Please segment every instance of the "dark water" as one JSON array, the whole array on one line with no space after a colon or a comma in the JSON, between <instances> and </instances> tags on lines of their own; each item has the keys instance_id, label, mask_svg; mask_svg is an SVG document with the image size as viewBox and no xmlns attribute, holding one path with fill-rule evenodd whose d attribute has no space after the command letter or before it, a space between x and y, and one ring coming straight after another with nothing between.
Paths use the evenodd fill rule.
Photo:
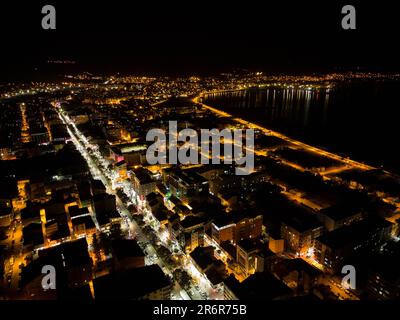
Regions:
<instances>
[{"instance_id":1,"label":"dark water","mask_svg":"<svg viewBox=\"0 0 400 320\"><path fill-rule=\"evenodd\" d=\"M358 81L341 84L330 90L321 89L317 90L275 88L251 89L235 92L229 92L209 95L205 99L205 103L230 112L243 118L257 122L297 139L326 149L335 152L350 156L358 160L395 171L400 172L400 117L400 82L390 81Z\"/></svg>"}]
</instances>

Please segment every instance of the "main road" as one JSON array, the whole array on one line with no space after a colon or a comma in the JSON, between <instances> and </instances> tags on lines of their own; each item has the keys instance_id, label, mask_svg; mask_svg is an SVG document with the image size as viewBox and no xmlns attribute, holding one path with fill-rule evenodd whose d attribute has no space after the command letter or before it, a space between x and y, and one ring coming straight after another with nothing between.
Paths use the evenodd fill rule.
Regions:
<instances>
[{"instance_id":1,"label":"main road","mask_svg":"<svg viewBox=\"0 0 400 320\"><path fill-rule=\"evenodd\" d=\"M72 141L77 149L86 161L93 177L102 181L108 192L116 196L119 212L124 221L128 222L130 228L135 231L139 245L141 245L144 252L159 265L166 275L173 279L173 271L169 265L160 257L148 237L138 225L127 208L132 203L137 204L136 192L130 183L125 183L120 186L129 200L129 203L125 203L117 194L115 188L117 184L117 173L110 169L108 160L103 157L99 151L97 146L92 145L82 133L77 128L73 122L63 110L60 104L55 103L56 109L61 119L66 126ZM211 295L215 293L205 275L198 272L191 260L180 248L176 241L171 236L167 230L153 226L154 233L162 244L170 250L171 256L175 256L179 264L180 269L185 270L191 277L190 288L186 291L178 286L181 292L180 296L183 298L191 298L196 300L205 299L209 299ZM139 210L138 213L149 220L152 215L145 207L138 206ZM222 298L221 294L218 298Z\"/></svg>"}]
</instances>

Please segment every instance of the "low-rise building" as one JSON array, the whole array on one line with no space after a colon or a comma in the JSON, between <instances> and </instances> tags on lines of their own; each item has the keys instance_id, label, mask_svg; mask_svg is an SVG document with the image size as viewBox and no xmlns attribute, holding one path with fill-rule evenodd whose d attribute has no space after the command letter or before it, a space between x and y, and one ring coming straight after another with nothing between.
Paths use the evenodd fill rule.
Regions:
<instances>
[{"instance_id":1,"label":"low-rise building","mask_svg":"<svg viewBox=\"0 0 400 320\"><path fill-rule=\"evenodd\" d=\"M288 299L293 295L293 291L286 285L269 272L268 271L256 273L250 276L241 283L232 276L231 276L224 281L224 297L228 299L237 300L277 300Z\"/></svg>"},{"instance_id":2,"label":"low-rise building","mask_svg":"<svg viewBox=\"0 0 400 320\"><path fill-rule=\"evenodd\" d=\"M148 266L128 269L120 272L116 272L97 278L93 280L93 285L95 297L96 300L169 300L171 295L172 285L171 281L163 272L157 264Z\"/></svg>"},{"instance_id":3,"label":"low-rise building","mask_svg":"<svg viewBox=\"0 0 400 320\"><path fill-rule=\"evenodd\" d=\"M362 249L368 248L374 250L390 238L392 230L392 224L386 220L373 218L368 218L349 226L340 228L319 237L315 240L315 256L319 263L323 265L329 270L334 273L339 271L351 256Z\"/></svg>"},{"instance_id":4,"label":"low-rise building","mask_svg":"<svg viewBox=\"0 0 400 320\"><path fill-rule=\"evenodd\" d=\"M268 249L266 244L264 244L257 240L244 239L238 242L236 246L236 260L239 266L243 271L245 275L251 274L257 272L262 272L265 270L269 270L271 262L275 256L273 252Z\"/></svg>"},{"instance_id":5,"label":"low-rise building","mask_svg":"<svg viewBox=\"0 0 400 320\"><path fill-rule=\"evenodd\" d=\"M210 283L214 290L223 290L223 283L224 279L228 276L225 265L222 261L217 259L214 254L214 247L210 246L205 247L198 247L190 253L190 257L199 273L204 275Z\"/></svg>"},{"instance_id":6,"label":"low-rise building","mask_svg":"<svg viewBox=\"0 0 400 320\"><path fill-rule=\"evenodd\" d=\"M113 266L116 271L133 268L144 267L145 265L145 255L139 246L136 240L124 239L116 239L111 242L112 253L113 259Z\"/></svg>"},{"instance_id":7,"label":"low-rise building","mask_svg":"<svg viewBox=\"0 0 400 320\"><path fill-rule=\"evenodd\" d=\"M145 200L145 197L149 194L156 191L156 185L157 185L156 181L152 178L151 174L148 170L141 167L139 168L134 170L131 177L133 186L137 193L141 199L141 200Z\"/></svg>"},{"instance_id":8,"label":"low-rise building","mask_svg":"<svg viewBox=\"0 0 400 320\"><path fill-rule=\"evenodd\" d=\"M94 196L92 200L93 202L93 207L95 212L96 218L101 228L107 228L110 224L114 222L118 222L121 218L117 210L116 205L116 199L114 195L106 194L99 194Z\"/></svg>"},{"instance_id":9,"label":"low-rise building","mask_svg":"<svg viewBox=\"0 0 400 320\"><path fill-rule=\"evenodd\" d=\"M188 202L195 197L203 197L209 195L209 184L207 180L198 174L194 171L190 170L184 170L173 168L175 169L168 169L164 170L163 175L164 182L171 193L175 196L183 201Z\"/></svg>"},{"instance_id":10,"label":"low-rise building","mask_svg":"<svg viewBox=\"0 0 400 320\"><path fill-rule=\"evenodd\" d=\"M178 220L173 228L173 233L175 237L178 241L183 249L188 252L193 251L196 247L205 245L204 244L205 225L206 221L203 217L195 216L189 216L182 220Z\"/></svg>"},{"instance_id":11,"label":"low-rise building","mask_svg":"<svg viewBox=\"0 0 400 320\"><path fill-rule=\"evenodd\" d=\"M47 265L54 267L55 270L56 290L47 290L47 293L56 293L67 288L76 288L87 285L93 279L93 271L92 273L93 263L88 252L88 246L85 238L68 242L50 248L44 249L39 251L38 257L22 269L21 280L23 291L27 297L31 298L36 295L42 295L46 293L42 286L42 281L43 277L42 268Z\"/></svg>"},{"instance_id":12,"label":"low-rise building","mask_svg":"<svg viewBox=\"0 0 400 320\"><path fill-rule=\"evenodd\" d=\"M241 240L248 239L254 239L259 238L262 232L263 220L263 216L259 214L252 212L235 212L237 211L231 213L222 215L214 219L214 220L211 224L212 237L217 243L221 243L225 241L232 241L236 243Z\"/></svg>"},{"instance_id":13,"label":"low-rise building","mask_svg":"<svg viewBox=\"0 0 400 320\"><path fill-rule=\"evenodd\" d=\"M281 261L276 265L274 267L274 271L283 282L292 289L298 295L311 294L314 288L318 283L323 276L323 272L308 263L304 260L300 258L294 259L286 259Z\"/></svg>"},{"instance_id":14,"label":"low-rise building","mask_svg":"<svg viewBox=\"0 0 400 320\"><path fill-rule=\"evenodd\" d=\"M81 216L71 219L73 230L75 236L79 236L88 235L96 233L97 230L92 218L90 215L83 215L85 216Z\"/></svg>"},{"instance_id":15,"label":"low-rise building","mask_svg":"<svg viewBox=\"0 0 400 320\"><path fill-rule=\"evenodd\" d=\"M349 206L339 205L333 205L333 206L320 210L317 216L318 218L324 226L327 231L332 231L341 227L350 225L352 223L359 221L363 219L363 213L361 209Z\"/></svg>"},{"instance_id":16,"label":"low-rise building","mask_svg":"<svg viewBox=\"0 0 400 320\"><path fill-rule=\"evenodd\" d=\"M314 245L315 239L321 235L323 231L323 227L316 217L306 211L298 210L296 215L285 216L281 225L281 235L285 242L285 249L293 252L297 254L306 254Z\"/></svg>"}]
</instances>

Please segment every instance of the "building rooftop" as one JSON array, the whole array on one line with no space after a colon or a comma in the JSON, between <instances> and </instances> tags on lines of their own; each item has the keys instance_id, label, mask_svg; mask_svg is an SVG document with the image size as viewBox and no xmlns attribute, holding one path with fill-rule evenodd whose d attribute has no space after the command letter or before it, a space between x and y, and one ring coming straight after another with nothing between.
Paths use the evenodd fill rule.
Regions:
<instances>
[{"instance_id":1,"label":"building rooftop","mask_svg":"<svg viewBox=\"0 0 400 320\"><path fill-rule=\"evenodd\" d=\"M278 266L275 271L278 273L280 272L277 270L281 270L281 272L285 273L293 271L297 271L299 272L303 271L310 276L311 276L315 277L320 275L324 273L323 272L312 265L308 263L304 260L300 258L296 258L294 259L286 259L279 262Z\"/></svg>"},{"instance_id":2,"label":"building rooftop","mask_svg":"<svg viewBox=\"0 0 400 320\"><path fill-rule=\"evenodd\" d=\"M341 248L345 246L350 245L357 242L361 242L369 239L377 232L386 228L389 228L392 224L384 219L374 218L368 218L361 221L353 224L349 226L345 226L341 228L332 231L317 238L317 242L318 241L326 245L331 248Z\"/></svg>"},{"instance_id":3,"label":"building rooftop","mask_svg":"<svg viewBox=\"0 0 400 320\"><path fill-rule=\"evenodd\" d=\"M314 215L304 208L297 206L297 210L290 212L287 216L283 217L282 222L300 233L316 229L322 226L318 220L315 215Z\"/></svg>"},{"instance_id":4,"label":"building rooftop","mask_svg":"<svg viewBox=\"0 0 400 320\"><path fill-rule=\"evenodd\" d=\"M140 257L144 256L144 254L142 250L138 245L136 240L122 239L116 239L111 241L111 243L113 255L118 259L120 260L129 257Z\"/></svg>"},{"instance_id":5,"label":"building rooftop","mask_svg":"<svg viewBox=\"0 0 400 320\"><path fill-rule=\"evenodd\" d=\"M101 180L91 179L90 181L91 189L93 193L93 194L102 193L106 193L106 188Z\"/></svg>"},{"instance_id":6,"label":"building rooftop","mask_svg":"<svg viewBox=\"0 0 400 320\"><path fill-rule=\"evenodd\" d=\"M87 289L81 288L72 289L67 288L72 284L68 283L68 278L66 272L77 267L83 267L93 263L88 253L86 239L83 238L72 242L67 242L51 248L40 250L38 258L32 261L26 266L22 268L21 275L21 285L23 287L36 279L40 277L40 280L43 276L42 271L43 265L51 265L57 270L56 279L57 295L62 299L66 298L67 291L74 292L79 295L83 294L88 299L88 294ZM68 295L68 299L72 299L72 296Z\"/></svg>"},{"instance_id":7,"label":"building rooftop","mask_svg":"<svg viewBox=\"0 0 400 320\"><path fill-rule=\"evenodd\" d=\"M360 209L353 206L341 205L334 205L327 208L320 210L320 214L322 214L330 218L335 221L336 221L351 217L355 215L360 213L361 211Z\"/></svg>"},{"instance_id":8,"label":"building rooftop","mask_svg":"<svg viewBox=\"0 0 400 320\"><path fill-rule=\"evenodd\" d=\"M24 246L29 245L37 246L39 245L43 245L44 243L44 239L42 231L42 225L39 221L38 223L31 223L23 228L23 240Z\"/></svg>"},{"instance_id":9,"label":"building rooftop","mask_svg":"<svg viewBox=\"0 0 400 320\"><path fill-rule=\"evenodd\" d=\"M85 229L94 229L96 228L92 218L90 215L84 215L86 216L82 216L74 218L71 220L74 227L75 226L84 224L85 225Z\"/></svg>"},{"instance_id":10,"label":"building rooftop","mask_svg":"<svg viewBox=\"0 0 400 320\"><path fill-rule=\"evenodd\" d=\"M88 264L92 264L92 260L88 252L88 245L85 237L80 239L63 243L57 246L46 249L39 251L39 256L48 259L53 265L62 266L65 268L71 268Z\"/></svg>"},{"instance_id":11,"label":"building rooftop","mask_svg":"<svg viewBox=\"0 0 400 320\"><path fill-rule=\"evenodd\" d=\"M186 229L199 225L204 225L205 221L206 220L202 217L198 216L192 216L190 215L185 218L185 219L180 221L180 224L182 228Z\"/></svg>"},{"instance_id":12,"label":"building rooftop","mask_svg":"<svg viewBox=\"0 0 400 320\"><path fill-rule=\"evenodd\" d=\"M90 185L88 181L87 181L80 183L78 186L79 197L81 201L85 201L91 199L92 196L90 188Z\"/></svg>"},{"instance_id":13,"label":"building rooftop","mask_svg":"<svg viewBox=\"0 0 400 320\"><path fill-rule=\"evenodd\" d=\"M241 248L247 252L253 251L254 250L258 250L261 246L261 245L260 241L258 241L250 239L242 239L244 240L240 240L237 245L241 247Z\"/></svg>"},{"instance_id":14,"label":"building rooftop","mask_svg":"<svg viewBox=\"0 0 400 320\"><path fill-rule=\"evenodd\" d=\"M153 214L154 216L159 222L167 220L169 216L173 214L173 212L169 211L167 208L163 207L159 208L155 208L157 209L153 210Z\"/></svg>"},{"instance_id":15,"label":"building rooftop","mask_svg":"<svg viewBox=\"0 0 400 320\"><path fill-rule=\"evenodd\" d=\"M214 286L219 284L224 281L227 275L227 273L225 270L225 265L222 261L218 260L215 260L211 268L208 269L205 273L207 278L211 283Z\"/></svg>"},{"instance_id":16,"label":"building rooftop","mask_svg":"<svg viewBox=\"0 0 400 320\"><path fill-rule=\"evenodd\" d=\"M196 247L190 254L191 258L196 262L200 269L205 270L211 265L214 263L214 249L211 245L207 247Z\"/></svg>"},{"instance_id":17,"label":"building rooftop","mask_svg":"<svg viewBox=\"0 0 400 320\"><path fill-rule=\"evenodd\" d=\"M131 269L120 272L110 274L94 279L93 283L96 300L116 300L114 299L122 300L139 299L146 295L155 291L166 287L171 284L169 279L167 278L158 265L154 264L154 265Z\"/></svg>"},{"instance_id":18,"label":"building rooftop","mask_svg":"<svg viewBox=\"0 0 400 320\"><path fill-rule=\"evenodd\" d=\"M65 215L63 216L65 220L66 221L62 221L62 222L54 220L50 222L47 222L45 226L46 228L47 238L52 241L55 240L60 240L69 236L70 236L70 230L67 223ZM56 231L52 232L48 231L52 229L56 229Z\"/></svg>"},{"instance_id":19,"label":"building rooftop","mask_svg":"<svg viewBox=\"0 0 400 320\"><path fill-rule=\"evenodd\" d=\"M180 168L176 168L170 169L172 168L164 170L169 174L169 175L174 177L176 179L181 183L188 185L208 184L207 183L209 182L207 180L196 172L192 170L181 170Z\"/></svg>"},{"instance_id":20,"label":"building rooftop","mask_svg":"<svg viewBox=\"0 0 400 320\"><path fill-rule=\"evenodd\" d=\"M381 251L372 256L372 260L370 255L367 256L368 262L367 266L369 272L378 274L379 277L383 277L387 281L392 282L394 285L400 281L400 242L388 242L383 251Z\"/></svg>"},{"instance_id":21,"label":"building rooftop","mask_svg":"<svg viewBox=\"0 0 400 320\"><path fill-rule=\"evenodd\" d=\"M121 144L112 146L111 149L112 149L114 153L121 155L125 153L135 152L140 151L147 150L147 145L145 144L131 143L127 143L125 144Z\"/></svg>"},{"instance_id":22,"label":"building rooftop","mask_svg":"<svg viewBox=\"0 0 400 320\"><path fill-rule=\"evenodd\" d=\"M260 273L256 273L252 275L242 282L240 283L232 276L224 281L225 285L232 291L239 300L278 300L287 298L292 295L292 290L270 273L268 272L264 272Z\"/></svg>"},{"instance_id":23,"label":"building rooftop","mask_svg":"<svg viewBox=\"0 0 400 320\"><path fill-rule=\"evenodd\" d=\"M247 210L243 211L233 211L229 213L223 212L219 215L214 218L213 221L214 225L220 228L230 224L238 223L244 219L249 218L254 218L260 215L261 216L263 216L259 214L254 210Z\"/></svg>"},{"instance_id":24,"label":"building rooftop","mask_svg":"<svg viewBox=\"0 0 400 320\"><path fill-rule=\"evenodd\" d=\"M71 206L68 208L69 214L72 219L77 217L84 216L88 215L89 214L88 207L80 208L76 205L73 206Z\"/></svg>"},{"instance_id":25,"label":"building rooftop","mask_svg":"<svg viewBox=\"0 0 400 320\"><path fill-rule=\"evenodd\" d=\"M139 181L141 185L145 184L154 182L149 171L148 170L141 167L140 167L137 169L133 170L135 176Z\"/></svg>"}]
</instances>

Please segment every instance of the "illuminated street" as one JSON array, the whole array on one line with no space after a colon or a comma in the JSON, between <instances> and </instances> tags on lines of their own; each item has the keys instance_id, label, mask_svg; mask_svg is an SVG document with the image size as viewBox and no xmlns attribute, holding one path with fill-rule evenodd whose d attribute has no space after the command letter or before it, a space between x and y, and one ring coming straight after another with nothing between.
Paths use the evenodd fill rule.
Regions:
<instances>
[{"instance_id":1,"label":"illuminated street","mask_svg":"<svg viewBox=\"0 0 400 320\"><path fill-rule=\"evenodd\" d=\"M60 116L65 123L71 128L68 128L72 140L87 162L94 178L99 178L107 188L108 192L114 193L114 186L117 180L118 174L107 169L108 164L107 160L103 158L96 147L90 144L86 138L80 133L72 121L64 114L62 109L58 107ZM189 273L193 277L193 284L188 293L192 299L207 299L208 295L206 294L212 290L208 284L208 280L197 271L185 254L183 254L178 245L174 240L169 247L172 256L176 256L181 263L181 267ZM142 243L142 249L151 257L157 256L155 250L146 236L137 225L126 207L133 203L137 205L137 200L136 193L130 185L125 183L122 187L125 193L129 198L131 202L124 204L117 196L119 209L119 212L123 218L128 218L130 222L130 228L136 235L139 243ZM164 246L169 246L167 241L170 236L166 230L160 231L160 229L154 228L155 232ZM157 257L156 262L168 275L172 277L172 271L165 265L160 257ZM142 206L138 205L142 210L138 213L144 216L145 220L151 219L152 214ZM91 149L91 155L86 151ZM194 283L198 283L201 285L197 286Z\"/></svg>"}]
</instances>

